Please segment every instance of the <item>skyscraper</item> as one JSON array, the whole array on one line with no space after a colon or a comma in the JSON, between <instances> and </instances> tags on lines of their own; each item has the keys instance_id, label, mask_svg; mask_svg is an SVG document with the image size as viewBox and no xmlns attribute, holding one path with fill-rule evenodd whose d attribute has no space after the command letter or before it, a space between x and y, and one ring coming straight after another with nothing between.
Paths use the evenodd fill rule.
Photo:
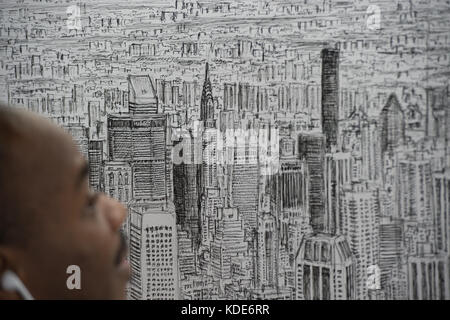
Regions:
<instances>
[{"instance_id":1,"label":"skyscraper","mask_svg":"<svg viewBox=\"0 0 450 320\"><path fill-rule=\"evenodd\" d=\"M325 224L327 232L334 234L341 234L342 226L342 220L340 214L340 205L339 201L341 196L343 186L350 183L352 179L352 157L350 152L339 152L337 153L329 153L325 155L325 182L326 192L325 196L326 202L326 217Z\"/></svg>"},{"instance_id":2,"label":"skyscraper","mask_svg":"<svg viewBox=\"0 0 450 320\"><path fill-rule=\"evenodd\" d=\"M381 288L384 290L391 286L392 286L390 275L397 272L402 258L402 250L403 232L401 222L389 217L384 217L380 219L379 240L379 263L381 274Z\"/></svg>"},{"instance_id":3,"label":"skyscraper","mask_svg":"<svg viewBox=\"0 0 450 320\"><path fill-rule=\"evenodd\" d=\"M210 64L206 63L205 73L205 77L202 94L201 98L200 115L200 120L206 122L210 120L214 119L214 102L212 92L212 87L211 82L209 76L209 65Z\"/></svg>"},{"instance_id":4,"label":"skyscraper","mask_svg":"<svg viewBox=\"0 0 450 320\"><path fill-rule=\"evenodd\" d=\"M230 279L232 274L231 263L232 258L247 252L247 243L244 238L244 223L242 219L239 215L238 209L229 207L225 208L220 208L217 210L216 225L214 239L211 245L211 260L213 276L218 279Z\"/></svg>"},{"instance_id":5,"label":"skyscraper","mask_svg":"<svg viewBox=\"0 0 450 320\"><path fill-rule=\"evenodd\" d=\"M322 50L321 54L322 64L322 84L321 88L322 92L322 130L326 137L326 147L328 152L330 151L332 146L336 146L338 142L339 93L339 50L326 48Z\"/></svg>"},{"instance_id":6,"label":"skyscraper","mask_svg":"<svg viewBox=\"0 0 450 320\"><path fill-rule=\"evenodd\" d=\"M309 182L306 161L298 159L298 155L294 153L295 147L295 143L294 139L290 139L282 138L281 143L280 169L274 180L275 186L272 192L277 203L276 208L280 209L278 220L280 232L279 239L282 245L286 247L290 256L294 256L298 248L302 236L309 231L310 220L309 211Z\"/></svg>"},{"instance_id":7,"label":"skyscraper","mask_svg":"<svg viewBox=\"0 0 450 320\"><path fill-rule=\"evenodd\" d=\"M191 130L189 130L178 144L182 144L183 162L178 164L174 164L174 193L177 218L177 222L181 227L182 230L186 231L191 241L197 248L200 243L201 233L200 209L201 189L200 178L201 164L196 163L195 153L195 149L199 143Z\"/></svg>"},{"instance_id":8,"label":"skyscraper","mask_svg":"<svg viewBox=\"0 0 450 320\"><path fill-rule=\"evenodd\" d=\"M177 263L178 259L177 236L175 213L172 205L165 202L149 202L147 203L138 201L130 204L130 261L132 272L132 276L130 282L130 298L140 300L175 300L179 298L178 275L178 268Z\"/></svg>"},{"instance_id":9,"label":"skyscraper","mask_svg":"<svg viewBox=\"0 0 450 320\"><path fill-rule=\"evenodd\" d=\"M389 97L387 102L380 114L381 138L381 151L383 155L386 152L391 152L397 147L404 143L405 135L405 128L404 115L399 102L395 94L393 92Z\"/></svg>"},{"instance_id":10,"label":"skyscraper","mask_svg":"<svg viewBox=\"0 0 450 320\"><path fill-rule=\"evenodd\" d=\"M430 161L426 160L401 160L398 165L399 169L398 171L397 194L398 199L397 200L399 211L399 216L405 219L412 219L416 221L424 222L427 220L431 220L432 214L432 170Z\"/></svg>"},{"instance_id":11,"label":"skyscraper","mask_svg":"<svg viewBox=\"0 0 450 320\"><path fill-rule=\"evenodd\" d=\"M434 213L435 211L434 223L436 230L437 250L442 253L450 254L450 171L446 171L446 172L435 174L433 178L433 186L434 190L433 194L434 198Z\"/></svg>"},{"instance_id":12,"label":"skyscraper","mask_svg":"<svg viewBox=\"0 0 450 320\"><path fill-rule=\"evenodd\" d=\"M324 175L325 169L325 146L326 140L324 135L318 133L316 134L300 134L298 138L299 154L300 159L305 160L308 168L309 186L309 205L312 229L316 231L323 231L325 226L325 179Z\"/></svg>"},{"instance_id":13,"label":"skyscraper","mask_svg":"<svg viewBox=\"0 0 450 320\"><path fill-rule=\"evenodd\" d=\"M297 253L295 261L295 296L297 300L351 300L355 298L355 268L350 249L346 239L342 236L332 235L321 233L315 233L304 237Z\"/></svg>"},{"instance_id":14,"label":"skyscraper","mask_svg":"<svg viewBox=\"0 0 450 320\"><path fill-rule=\"evenodd\" d=\"M130 113L137 114L154 114L158 113L158 99L155 87L150 77L145 75L129 75L128 78L129 104L129 109Z\"/></svg>"},{"instance_id":15,"label":"skyscraper","mask_svg":"<svg viewBox=\"0 0 450 320\"><path fill-rule=\"evenodd\" d=\"M355 258L355 277L356 283L355 298L361 300L365 300L369 298L369 268L378 267L378 263L379 241L378 237L379 223L379 212L377 194L377 190L369 187L363 184L355 184L346 188L341 197L341 211L342 227L341 234L347 238L349 246ZM373 289L382 289L378 287Z\"/></svg>"},{"instance_id":16,"label":"skyscraper","mask_svg":"<svg viewBox=\"0 0 450 320\"><path fill-rule=\"evenodd\" d=\"M100 191L102 183L101 182L103 159L103 140L90 140L88 150L89 172L89 182L90 186L93 190Z\"/></svg>"},{"instance_id":17,"label":"skyscraper","mask_svg":"<svg viewBox=\"0 0 450 320\"><path fill-rule=\"evenodd\" d=\"M167 166L172 164L166 153L167 123L166 115L156 113L158 109L158 102L150 76L129 76L130 102L130 114L109 114L107 119L108 137L108 149L109 159L113 161L128 161L132 164L133 199L145 199L149 201L168 200L167 193L167 181L172 180L166 175L171 172L166 170Z\"/></svg>"},{"instance_id":18,"label":"skyscraper","mask_svg":"<svg viewBox=\"0 0 450 320\"><path fill-rule=\"evenodd\" d=\"M426 255L421 257L410 257L408 264L408 277L409 299L412 300L446 300L450 299L450 272L449 259L447 255L438 256L436 255Z\"/></svg>"},{"instance_id":19,"label":"skyscraper","mask_svg":"<svg viewBox=\"0 0 450 320\"><path fill-rule=\"evenodd\" d=\"M162 200L167 199L166 180L166 166L171 159L167 159L166 148L166 116L157 114L112 114L108 116L108 129L109 159L115 161L127 161L132 164L133 194L133 198L137 199L158 200Z\"/></svg>"},{"instance_id":20,"label":"skyscraper","mask_svg":"<svg viewBox=\"0 0 450 320\"><path fill-rule=\"evenodd\" d=\"M257 257L257 265L256 280L257 286L265 286L274 288L278 283L277 279L278 275L277 269L278 263L277 257L279 240L278 239L275 217L268 212L261 213L261 217L258 220Z\"/></svg>"}]
</instances>

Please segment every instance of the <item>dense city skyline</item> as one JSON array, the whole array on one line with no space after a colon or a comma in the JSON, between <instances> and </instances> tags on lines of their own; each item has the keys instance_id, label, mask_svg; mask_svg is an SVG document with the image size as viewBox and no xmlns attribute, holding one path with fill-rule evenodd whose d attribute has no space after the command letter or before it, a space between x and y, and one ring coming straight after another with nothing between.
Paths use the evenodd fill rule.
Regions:
<instances>
[{"instance_id":1,"label":"dense city skyline","mask_svg":"<svg viewBox=\"0 0 450 320\"><path fill-rule=\"evenodd\" d=\"M129 299L334 299L343 300L450 299L450 114L449 95L450 39L449 2L439 0L355 1L308 0L294 1L145 1L3 1L0 6L0 100L42 114L68 130L89 162L89 186L116 198L128 208L128 218L122 229L130 244L129 258L133 275L126 292Z\"/></svg>"}]
</instances>

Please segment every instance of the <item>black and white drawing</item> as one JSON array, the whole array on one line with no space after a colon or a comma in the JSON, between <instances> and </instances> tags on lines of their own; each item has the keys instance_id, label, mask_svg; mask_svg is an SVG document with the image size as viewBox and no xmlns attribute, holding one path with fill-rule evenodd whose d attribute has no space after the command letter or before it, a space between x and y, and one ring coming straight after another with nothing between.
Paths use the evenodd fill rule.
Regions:
<instances>
[{"instance_id":1,"label":"black and white drawing","mask_svg":"<svg viewBox=\"0 0 450 320\"><path fill-rule=\"evenodd\" d=\"M129 241L129 259L133 275L127 289L128 299L180 299L401 300L450 299L450 1L440 0L228 0L220 1L168 0L83 0L5 0L0 3L0 100L47 116L70 132L88 161L90 186L119 200L128 208L128 217L123 229Z\"/></svg>"}]
</instances>

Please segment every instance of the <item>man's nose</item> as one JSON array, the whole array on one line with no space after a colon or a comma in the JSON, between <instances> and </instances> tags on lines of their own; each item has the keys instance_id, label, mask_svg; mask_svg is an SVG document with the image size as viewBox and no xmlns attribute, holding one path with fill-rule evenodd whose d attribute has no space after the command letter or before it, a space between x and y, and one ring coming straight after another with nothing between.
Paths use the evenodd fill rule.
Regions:
<instances>
[{"instance_id":1,"label":"man's nose","mask_svg":"<svg viewBox=\"0 0 450 320\"><path fill-rule=\"evenodd\" d=\"M104 195L104 213L110 224L113 231L118 231L124 222L127 215L127 211L125 207L121 203L114 199Z\"/></svg>"}]
</instances>

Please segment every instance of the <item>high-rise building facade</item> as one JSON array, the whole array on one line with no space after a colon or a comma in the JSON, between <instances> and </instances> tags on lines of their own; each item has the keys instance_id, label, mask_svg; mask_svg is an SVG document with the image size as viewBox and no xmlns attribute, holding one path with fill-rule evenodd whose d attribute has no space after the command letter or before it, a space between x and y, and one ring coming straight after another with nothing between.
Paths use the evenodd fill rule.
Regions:
<instances>
[{"instance_id":1,"label":"high-rise building facade","mask_svg":"<svg viewBox=\"0 0 450 320\"><path fill-rule=\"evenodd\" d=\"M140 76L133 75L129 75L128 80L129 104L129 109L130 113L135 114L158 114L158 99L156 89L150 77L145 75Z\"/></svg>"},{"instance_id":2,"label":"high-rise building facade","mask_svg":"<svg viewBox=\"0 0 450 320\"><path fill-rule=\"evenodd\" d=\"M153 202L147 203L138 201L130 204L130 261L132 272L132 276L130 282L130 298L140 300L174 300L179 299L178 252L176 221L173 205L169 205L165 202Z\"/></svg>"},{"instance_id":3,"label":"high-rise building facade","mask_svg":"<svg viewBox=\"0 0 450 320\"><path fill-rule=\"evenodd\" d=\"M421 257L410 257L408 263L408 277L409 299L412 300L450 300L450 263L448 255L439 256L433 255L429 256L425 255Z\"/></svg>"},{"instance_id":4,"label":"high-rise building facade","mask_svg":"<svg viewBox=\"0 0 450 320\"><path fill-rule=\"evenodd\" d=\"M319 233L315 233L304 237L297 253L295 263L295 296L297 300L351 300L355 298L355 266L350 248L345 238L341 236Z\"/></svg>"},{"instance_id":5,"label":"high-rise building facade","mask_svg":"<svg viewBox=\"0 0 450 320\"><path fill-rule=\"evenodd\" d=\"M381 111L379 120L380 124L381 149L382 155L386 152L391 152L405 141L405 126L404 115L399 102L395 94L391 94L388 99L386 104Z\"/></svg>"},{"instance_id":6,"label":"high-rise building facade","mask_svg":"<svg viewBox=\"0 0 450 320\"><path fill-rule=\"evenodd\" d=\"M321 54L322 62L322 84L321 88L322 92L322 130L326 137L326 143L327 151L331 150L331 147L338 145L338 131L339 109L339 50L326 48L322 50Z\"/></svg>"},{"instance_id":7,"label":"high-rise building facade","mask_svg":"<svg viewBox=\"0 0 450 320\"><path fill-rule=\"evenodd\" d=\"M147 115L117 114L108 116L109 159L115 161L127 161L132 164L133 186L133 198L159 201L167 198L166 182L168 181L166 174L166 167L171 161L167 158L166 149L166 116L157 114Z\"/></svg>"},{"instance_id":8,"label":"high-rise building facade","mask_svg":"<svg viewBox=\"0 0 450 320\"><path fill-rule=\"evenodd\" d=\"M378 239L379 221L379 211L377 194L377 190L366 185L360 184L355 184L344 189L341 198L340 205L342 224L341 234L345 236L355 259L355 280L357 284L355 288L355 298L361 300L369 299L370 279L370 274L369 270L372 268L378 268L379 238ZM372 288L381 289L377 285Z\"/></svg>"},{"instance_id":9,"label":"high-rise building facade","mask_svg":"<svg viewBox=\"0 0 450 320\"><path fill-rule=\"evenodd\" d=\"M309 185L309 206L312 228L317 231L323 231L325 226L325 178L324 174L325 170L325 146L326 140L324 135L318 133L302 134L298 136L298 152L300 159L305 160L308 169Z\"/></svg>"}]
</instances>

